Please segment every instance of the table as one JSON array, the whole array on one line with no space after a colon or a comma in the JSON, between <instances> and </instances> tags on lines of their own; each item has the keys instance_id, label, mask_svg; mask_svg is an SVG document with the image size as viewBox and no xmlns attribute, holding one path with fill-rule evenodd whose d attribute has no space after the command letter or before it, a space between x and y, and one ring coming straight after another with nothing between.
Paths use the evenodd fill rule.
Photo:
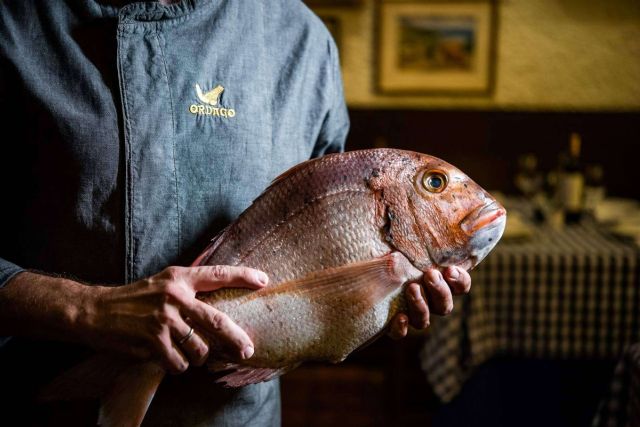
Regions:
<instances>
[{"instance_id":1,"label":"table","mask_svg":"<svg viewBox=\"0 0 640 427\"><path fill-rule=\"evenodd\" d=\"M522 241L503 240L485 260L472 272L473 284L471 294L457 298L455 311L447 317L435 318L421 353L422 367L436 395L444 402L448 402L458 394L464 382L479 365L500 354L545 359L617 359L631 342L640 341L640 251L634 243L622 240L608 233L605 228L593 221L558 229L544 225L534 226L532 238ZM507 205L507 210L528 208L521 200Z\"/></svg>"},{"instance_id":2,"label":"table","mask_svg":"<svg viewBox=\"0 0 640 427\"><path fill-rule=\"evenodd\" d=\"M616 367L610 389L600 405L592 424L592 427L613 427L636 426L640 425L640 343L635 343L627 348Z\"/></svg>"}]
</instances>

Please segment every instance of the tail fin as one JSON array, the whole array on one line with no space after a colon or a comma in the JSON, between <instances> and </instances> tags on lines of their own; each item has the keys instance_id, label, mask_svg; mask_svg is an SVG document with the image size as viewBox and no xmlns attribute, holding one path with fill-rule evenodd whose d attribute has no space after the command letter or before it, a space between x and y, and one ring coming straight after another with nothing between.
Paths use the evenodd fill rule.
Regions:
<instances>
[{"instance_id":1,"label":"tail fin","mask_svg":"<svg viewBox=\"0 0 640 427\"><path fill-rule=\"evenodd\" d=\"M107 393L102 397L98 424L105 427L116 426L140 426L145 415L165 372L155 363L148 362L130 366L121 373L115 380L113 385Z\"/></svg>"},{"instance_id":2,"label":"tail fin","mask_svg":"<svg viewBox=\"0 0 640 427\"><path fill-rule=\"evenodd\" d=\"M134 363L102 355L98 355L84 362L61 375L43 390L39 397L42 401L73 400L100 398L100 408L98 424L104 427L117 426L140 426L159 385L166 372L153 362Z\"/></svg>"}]
</instances>

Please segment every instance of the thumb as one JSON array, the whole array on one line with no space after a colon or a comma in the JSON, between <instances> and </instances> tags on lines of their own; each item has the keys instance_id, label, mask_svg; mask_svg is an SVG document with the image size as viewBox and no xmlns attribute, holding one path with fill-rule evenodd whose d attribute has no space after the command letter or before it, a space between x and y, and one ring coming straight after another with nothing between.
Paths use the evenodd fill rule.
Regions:
<instances>
[{"instance_id":1,"label":"thumb","mask_svg":"<svg viewBox=\"0 0 640 427\"><path fill-rule=\"evenodd\" d=\"M216 266L205 266L189 267L189 284L195 292L212 291L222 288L231 287L240 287L252 289L259 289L267 285L269 280L267 274L259 270L248 267L238 266L214 265Z\"/></svg>"}]
</instances>

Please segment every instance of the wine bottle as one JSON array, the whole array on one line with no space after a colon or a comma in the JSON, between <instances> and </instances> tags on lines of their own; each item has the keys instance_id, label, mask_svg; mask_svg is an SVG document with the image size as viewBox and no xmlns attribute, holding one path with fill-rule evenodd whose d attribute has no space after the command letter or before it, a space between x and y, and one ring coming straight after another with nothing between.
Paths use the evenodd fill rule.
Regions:
<instances>
[{"instance_id":1,"label":"wine bottle","mask_svg":"<svg viewBox=\"0 0 640 427\"><path fill-rule=\"evenodd\" d=\"M564 218L566 223L574 223L578 222L582 219L584 207L584 177L582 164L580 159L581 149L581 139L579 133L572 133L570 137L569 152L561 157L557 191L558 197L558 201L564 212Z\"/></svg>"},{"instance_id":2,"label":"wine bottle","mask_svg":"<svg viewBox=\"0 0 640 427\"><path fill-rule=\"evenodd\" d=\"M593 164L585 166L585 171L584 206L584 212L589 216L594 217L598 205L604 200L606 191L603 178L604 174L602 166L597 164Z\"/></svg>"}]
</instances>

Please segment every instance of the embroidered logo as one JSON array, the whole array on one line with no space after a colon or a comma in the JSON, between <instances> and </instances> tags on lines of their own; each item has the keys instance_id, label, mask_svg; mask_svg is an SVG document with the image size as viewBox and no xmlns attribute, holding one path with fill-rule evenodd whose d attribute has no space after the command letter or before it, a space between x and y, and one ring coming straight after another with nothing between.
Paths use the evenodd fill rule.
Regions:
<instances>
[{"instance_id":1,"label":"embroidered logo","mask_svg":"<svg viewBox=\"0 0 640 427\"><path fill-rule=\"evenodd\" d=\"M220 85L217 86L212 90L204 95L201 88L198 83L195 84L196 92L198 97L203 103L212 105L213 106L217 105L221 94L225 88Z\"/></svg>"},{"instance_id":2,"label":"embroidered logo","mask_svg":"<svg viewBox=\"0 0 640 427\"><path fill-rule=\"evenodd\" d=\"M204 93L202 89L198 83L195 83L195 89L198 99L204 104L192 104L189 108L189 112L196 115L205 115L222 117L227 118L232 118L237 114L233 108L218 107L221 95L224 90L224 86L218 85L215 88L208 92Z\"/></svg>"}]
</instances>

